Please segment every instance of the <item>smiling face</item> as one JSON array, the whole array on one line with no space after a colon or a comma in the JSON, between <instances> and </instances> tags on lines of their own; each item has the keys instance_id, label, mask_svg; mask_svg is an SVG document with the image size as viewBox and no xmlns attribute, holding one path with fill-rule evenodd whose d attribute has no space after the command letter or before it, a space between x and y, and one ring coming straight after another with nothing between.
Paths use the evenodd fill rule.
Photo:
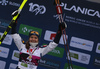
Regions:
<instances>
[{"instance_id":1,"label":"smiling face","mask_svg":"<svg viewBox=\"0 0 100 69\"><path fill-rule=\"evenodd\" d=\"M36 43L40 42L39 41L38 37L35 35L31 35L29 38L29 42Z\"/></svg>"}]
</instances>

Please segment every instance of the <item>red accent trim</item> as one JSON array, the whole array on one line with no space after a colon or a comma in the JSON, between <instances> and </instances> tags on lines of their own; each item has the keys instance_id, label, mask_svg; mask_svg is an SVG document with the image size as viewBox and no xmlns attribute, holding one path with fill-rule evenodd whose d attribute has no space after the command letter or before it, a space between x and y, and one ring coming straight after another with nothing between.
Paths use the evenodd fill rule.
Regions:
<instances>
[{"instance_id":1,"label":"red accent trim","mask_svg":"<svg viewBox=\"0 0 100 69\"><path fill-rule=\"evenodd\" d=\"M62 14L62 7L60 6L56 6L57 14Z\"/></svg>"}]
</instances>

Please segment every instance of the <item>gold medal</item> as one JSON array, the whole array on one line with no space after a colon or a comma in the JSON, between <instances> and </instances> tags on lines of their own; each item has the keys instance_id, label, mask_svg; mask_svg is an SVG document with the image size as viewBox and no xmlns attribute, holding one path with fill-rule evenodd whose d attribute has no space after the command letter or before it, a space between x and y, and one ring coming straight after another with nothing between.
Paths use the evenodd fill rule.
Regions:
<instances>
[{"instance_id":1,"label":"gold medal","mask_svg":"<svg viewBox=\"0 0 100 69\"><path fill-rule=\"evenodd\" d=\"M29 51L28 49L30 56L27 58L30 59L32 60L32 55L37 48L31 53L30 49Z\"/></svg>"},{"instance_id":2,"label":"gold medal","mask_svg":"<svg viewBox=\"0 0 100 69\"><path fill-rule=\"evenodd\" d=\"M29 59L32 59L32 56L29 56Z\"/></svg>"}]
</instances>

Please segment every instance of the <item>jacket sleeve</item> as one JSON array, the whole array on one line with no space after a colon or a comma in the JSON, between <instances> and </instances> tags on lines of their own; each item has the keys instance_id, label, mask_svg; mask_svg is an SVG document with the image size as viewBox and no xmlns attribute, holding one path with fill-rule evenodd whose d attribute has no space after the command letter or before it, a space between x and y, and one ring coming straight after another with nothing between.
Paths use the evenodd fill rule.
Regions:
<instances>
[{"instance_id":1,"label":"jacket sleeve","mask_svg":"<svg viewBox=\"0 0 100 69\"><path fill-rule=\"evenodd\" d=\"M15 33L16 34L11 34L12 38L13 38L16 45L19 50L20 50L24 47L26 46L22 43L21 38L19 34Z\"/></svg>"},{"instance_id":2,"label":"jacket sleeve","mask_svg":"<svg viewBox=\"0 0 100 69\"><path fill-rule=\"evenodd\" d=\"M51 51L56 47L57 47L58 44L54 42L50 42L49 45L43 48L40 48L41 55L43 56L47 54L47 53Z\"/></svg>"}]
</instances>

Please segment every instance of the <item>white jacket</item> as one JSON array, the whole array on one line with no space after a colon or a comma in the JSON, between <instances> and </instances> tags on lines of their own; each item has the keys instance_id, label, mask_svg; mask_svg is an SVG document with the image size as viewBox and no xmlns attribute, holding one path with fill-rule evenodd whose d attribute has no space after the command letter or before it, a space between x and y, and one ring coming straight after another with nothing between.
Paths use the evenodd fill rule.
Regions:
<instances>
[{"instance_id":1,"label":"white jacket","mask_svg":"<svg viewBox=\"0 0 100 69\"><path fill-rule=\"evenodd\" d=\"M38 46L37 48L30 48L30 51L33 52L34 51L34 53L33 54L31 54L32 55L32 59L29 59L30 54L29 51L26 49L25 44L22 43L20 35L16 33L16 34L13 34L11 35L14 40L14 41L18 49L19 49L20 52L20 58L19 58L18 66L20 69L37 69L37 65L38 65L38 60L40 60L41 56L40 56L40 53L43 56L55 48L56 46L59 45L54 42L50 42L48 46L44 48L39 48ZM36 49L36 50L35 49ZM35 50L35 51L34 50Z\"/></svg>"}]
</instances>

